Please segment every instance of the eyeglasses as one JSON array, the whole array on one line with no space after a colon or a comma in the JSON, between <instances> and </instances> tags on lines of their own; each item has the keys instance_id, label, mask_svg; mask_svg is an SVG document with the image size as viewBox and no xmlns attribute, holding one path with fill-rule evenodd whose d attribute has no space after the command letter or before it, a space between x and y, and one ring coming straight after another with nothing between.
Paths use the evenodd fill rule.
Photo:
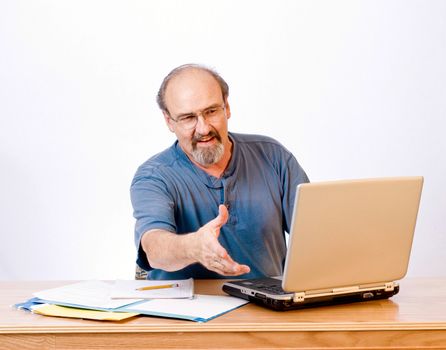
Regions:
<instances>
[{"instance_id":1,"label":"eyeglasses","mask_svg":"<svg viewBox=\"0 0 446 350\"><path fill-rule=\"evenodd\" d=\"M198 117L201 115L203 119L209 122L213 122L217 120L224 114L225 110L225 106L224 104L220 106L212 106L205 109L196 113L192 113L184 114L179 116L175 119L169 116L171 120L177 123L183 128L188 130L195 128L198 122Z\"/></svg>"}]
</instances>

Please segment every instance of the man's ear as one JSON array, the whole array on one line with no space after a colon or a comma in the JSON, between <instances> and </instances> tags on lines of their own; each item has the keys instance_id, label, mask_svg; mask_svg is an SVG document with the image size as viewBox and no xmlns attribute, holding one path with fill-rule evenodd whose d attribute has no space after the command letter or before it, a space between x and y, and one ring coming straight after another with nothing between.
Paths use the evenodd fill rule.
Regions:
<instances>
[{"instance_id":1,"label":"man's ear","mask_svg":"<svg viewBox=\"0 0 446 350\"><path fill-rule=\"evenodd\" d=\"M171 118L166 111L163 111L164 121L165 119L166 124L170 131L174 133L174 130L173 125L174 121Z\"/></svg>"},{"instance_id":2,"label":"man's ear","mask_svg":"<svg viewBox=\"0 0 446 350\"><path fill-rule=\"evenodd\" d=\"M231 117L231 113L230 106L227 99L225 101L225 111L227 119L229 119Z\"/></svg>"}]
</instances>

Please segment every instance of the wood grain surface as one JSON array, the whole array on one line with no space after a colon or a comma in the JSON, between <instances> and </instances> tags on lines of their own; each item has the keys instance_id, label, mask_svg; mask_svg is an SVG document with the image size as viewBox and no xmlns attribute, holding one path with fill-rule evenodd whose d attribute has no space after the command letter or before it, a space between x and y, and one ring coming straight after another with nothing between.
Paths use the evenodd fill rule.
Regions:
<instances>
[{"instance_id":1,"label":"wood grain surface","mask_svg":"<svg viewBox=\"0 0 446 350\"><path fill-rule=\"evenodd\" d=\"M192 349L270 349L274 348L293 349L446 349L446 278L410 278L400 281L401 291L391 299L283 312L271 311L251 303L205 323L145 316L139 316L119 322L95 321L41 316L14 309L11 305L31 298L33 292L70 283L70 281L40 281L0 282L0 349L171 349L175 348ZM221 290L222 281L196 280L195 287L198 294L224 294Z\"/></svg>"}]
</instances>

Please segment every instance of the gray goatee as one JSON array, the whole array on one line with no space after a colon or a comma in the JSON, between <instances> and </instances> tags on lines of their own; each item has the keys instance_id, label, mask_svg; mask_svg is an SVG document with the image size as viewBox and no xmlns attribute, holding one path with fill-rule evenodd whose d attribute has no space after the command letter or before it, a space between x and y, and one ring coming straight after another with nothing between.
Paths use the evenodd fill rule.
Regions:
<instances>
[{"instance_id":1,"label":"gray goatee","mask_svg":"<svg viewBox=\"0 0 446 350\"><path fill-rule=\"evenodd\" d=\"M192 156L195 161L199 164L203 166L209 166L215 164L222 159L224 152L224 146L218 133L212 130L208 135L196 135L192 141ZM207 147L202 149L197 147L197 142L206 137L215 137L218 142L215 146L211 147Z\"/></svg>"}]
</instances>

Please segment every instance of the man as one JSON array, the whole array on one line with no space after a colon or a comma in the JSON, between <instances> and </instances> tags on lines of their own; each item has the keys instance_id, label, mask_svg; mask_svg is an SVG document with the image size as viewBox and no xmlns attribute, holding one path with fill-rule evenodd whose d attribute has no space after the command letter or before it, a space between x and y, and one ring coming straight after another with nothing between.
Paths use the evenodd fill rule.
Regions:
<instances>
[{"instance_id":1,"label":"man","mask_svg":"<svg viewBox=\"0 0 446 350\"><path fill-rule=\"evenodd\" d=\"M176 135L177 141L169 148L153 157L140 166L136 173L131 186L131 196L136 220L135 241L138 251L137 265L148 271L149 279L220 278L227 276L238 276L245 278L280 275L286 254L285 231L289 232L296 188L299 183L308 182L307 176L291 153L273 139L262 136L228 133L228 120L232 116L228 100L229 88L225 81L213 70L199 65L184 65L175 69L164 79L158 94L158 102L169 130Z\"/></svg>"}]
</instances>

